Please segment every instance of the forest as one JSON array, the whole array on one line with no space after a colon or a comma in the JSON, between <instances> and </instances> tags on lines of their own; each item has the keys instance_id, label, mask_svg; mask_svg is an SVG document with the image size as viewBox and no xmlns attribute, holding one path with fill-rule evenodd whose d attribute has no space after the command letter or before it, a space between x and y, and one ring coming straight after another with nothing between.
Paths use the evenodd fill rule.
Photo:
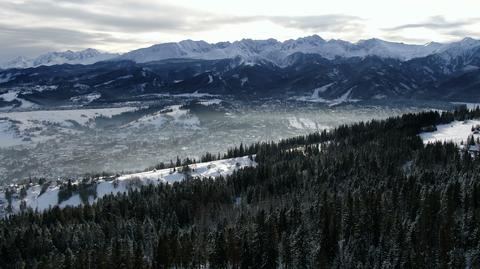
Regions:
<instances>
[{"instance_id":1,"label":"forest","mask_svg":"<svg viewBox=\"0 0 480 269\"><path fill-rule=\"evenodd\" d=\"M257 166L239 170L229 177L203 180L192 178L178 183L144 187L126 194L106 197L93 204L75 208L54 208L42 213L27 210L0 220L0 268L196 268L392 268L480 268L480 157L452 143L424 144L418 134L439 124L480 117L480 109L470 110L464 108L448 112L431 111L341 126L331 130L274 142L259 143L230 149L225 157L255 155ZM201 160L213 160L216 155L207 154Z\"/></svg>"}]
</instances>

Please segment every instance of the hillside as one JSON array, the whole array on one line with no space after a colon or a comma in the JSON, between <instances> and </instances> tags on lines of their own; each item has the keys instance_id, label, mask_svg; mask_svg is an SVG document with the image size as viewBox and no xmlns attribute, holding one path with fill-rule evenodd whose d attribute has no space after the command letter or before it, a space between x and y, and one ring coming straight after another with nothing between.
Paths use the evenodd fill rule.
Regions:
<instances>
[{"instance_id":1,"label":"hillside","mask_svg":"<svg viewBox=\"0 0 480 269\"><path fill-rule=\"evenodd\" d=\"M28 210L0 221L0 263L5 268L203 268L429 268L475 268L479 266L480 234L480 156L472 151L466 150L451 142L424 143L419 135L432 132L431 137L450 132L445 124L455 127L454 121L479 119L479 109L471 111L459 110L452 112L428 112L341 126L331 131L293 138L274 143L259 143L249 147L232 149L227 155L231 157L244 154L255 154L256 166L241 169L228 176L211 179L193 178L171 184L163 183L132 189L128 195L107 195L93 204L78 208L54 208L40 214Z\"/></svg>"},{"instance_id":2,"label":"hillside","mask_svg":"<svg viewBox=\"0 0 480 269\"><path fill-rule=\"evenodd\" d=\"M186 164L183 166L174 166L170 168L156 169L139 173L88 178L80 180L70 180L66 182L58 181L54 182L50 181L6 186L3 191L0 187L0 217L5 217L6 215L15 214L28 209L35 211L42 212L56 206L63 208L70 206L80 206L84 204L97 202L100 199L108 195L126 194L131 191L135 190L147 185L170 184L182 181L188 178L200 178L198 179L225 177L240 169L247 167L255 166L256 164L251 156L239 157L206 162Z\"/></svg>"}]
</instances>

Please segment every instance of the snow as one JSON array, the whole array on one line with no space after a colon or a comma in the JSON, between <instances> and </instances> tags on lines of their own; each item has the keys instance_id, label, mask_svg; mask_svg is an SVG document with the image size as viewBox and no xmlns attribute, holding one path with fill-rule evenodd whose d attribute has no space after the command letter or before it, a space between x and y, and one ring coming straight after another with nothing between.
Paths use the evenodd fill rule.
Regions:
<instances>
[{"instance_id":1,"label":"snow","mask_svg":"<svg viewBox=\"0 0 480 269\"><path fill-rule=\"evenodd\" d=\"M240 80L242 88L247 82L248 84L248 77L245 77Z\"/></svg>"},{"instance_id":2,"label":"snow","mask_svg":"<svg viewBox=\"0 0 480 269\"><path fill-rule=\"evenodd\" d=\"M384 99L387 97L386 95L382 94L377 94L375 95L371 98L379 100Z\"/></svg>"},{"instance_id":3,"label":"snow","mask_svg":"<svg viewBox=\"0 0 480 269\"><path fill-rule=\"evenodd\" d=\"M247 167L256 166L256 163L247 156L241 157L194 164L189 166L191 169L190 176L194 178L206 178L210 177L215 178L222 176L224 177L230 175L236 170ZM175 172L171 169L165 169L125 175L118 178L120 181L138 178L142 180L155 180L170 183L176 182L185 179L185 174L178 171L180 167L177 167Z\"/></svg>"},{"instance_id":4,"label":"snow","mask_svg":"<svg viewBox=\"0 0 480 269\"><path fill-rule=\"evenodd\" d=\"M25 68L42 66L43 65L48 66L68 63L69 64L92 64L96 62L108 60L118 56L118 54L107 53L103 52L93 49L86 49L81 51L70 51L70 50L62 52L49 52L41 55L37 57L33 58L18 57L12 60L5 63L0 64L0 68L6 69L13 68Z\"/></svg>"},{"instance_id":5,"label":"snow","mask_svg":"<svg viewBox=\"0 0 480 269\"><path fill-rule=\"evenodd\" d=\"M319 97L320 93L324 93L327 89L333 85L335 83L331 83L322 86L313 90L313 92L311 96L306 96L294 98L297 100L300 101L312 102L323 103L329 103L330 101L326 99Z\"/></svg>"},{"instance_id":6,"label":"snow","mask_svg":"<svg viewBox=\"0 0 480 269\"><path fill-rule=\"evenodd\" d=\"M329 105L330 106L334 106L338 105L342 103L349 102L356 102L357 100L349 98L353 89L354 88L350 88L349 90L342 95L332 101Z\"/></svg>"},{"instance_id":7,"label":"snow","mask_svg":"<svg viewBox=\"0 0 480 269\"><path fill-rule=\"evenodd\" d=\"M13 79L14 79L10 73L6 73L8 74L5 74L1 76L0 77L0 84L2 83L6 83L12 80Z\"/></svg>"},{"instance_id":8,"label":"snow","mask_svg":"<svg viewBox=\"0 0 480 269\"><path fill-rule=\"evenodd\" d=\"M70 98L70 101L77 103L88 104L100 98L102 94L95 92L87 94L78 96L77 96Z\"/></svg>"},{"instance_id":9,"label":"snow","mask_svg":"<svg viewBox=\"0 0 480 269\"><path fill-rule=\"evenodd\" d=\"M13 131L12 125L9 121L1 119L0 120L0 145L6 147L8 147L22 144L22 139L16 135L14 129Z\"/></svg>"},{"instance_id":10,"label":"snow","mask_svg":"<svg viewBox=\"0 0 480 269\"><path fill-rule=\"evenodd\" d=\"M400 83L400 85L403 85L401 86L408 90L411 90L411 88L407 85L403 83Z\"/></svg>"},{"instance_id":11,"label":"snow","mask_svg":"<svg viewBox=\"0 0 480 269\"><path fill-rule=\"evenodd\" d=\"M96 181L96 188L97 198L89 197L89 203L94 203L100 198L107 196L105 195L126 193L130 190L137 189L142 186L153 184L165 183L170 184L184 180L187 174L181 171L182 167L176 167L174 172L172 168L130 174L126 174L112 180L106 180L101 178ZM26 198L20 199L17 194L12 197L12 204L13 212L19 212L21 202L25 201L26 205L34 210L43 211L48 209L57 205L62 208L69 206L79 206L83 204L80 198L79 194L74 194L68 199L59 204L58 203L59 186L55 186L55 182L51 184L41 196L40 193L43 186L35 185L28 187ZM224 177L232 174L233 172L246 167L254 167L258 164L247 156L200 163L189 165L190 169L188 176L192 178L200 178L198 179ZM0 191L0 209L0 217L2 212L7 205L4 191ZM22 187L17 186L18 193ZM79 183L78 181L71 183L75 185Z\"/></svg>"},{"instance_id":12,"label":"snow","mask_svg":"<svg viewBox=\"0 0 480 269\"><path fill-rule=\"evenodd\" d=\"M475 71L479 69L480 69L480 67L473 65L468 65L464 67L463 70L464 71L468 72L471 71Z\"/></svg>"},{"instance_id":13,"label":"snow","mask_svg":"<svg viewBox=\"0 0 480 269\"><path fill-rule=\"evenodd\" d=\"M145 125L152 125L156 127L160 127L164 125L166 122L166 120L162 113L163 112L157 112L150 115L148 115L144 116L137 120L133 122L128 124L129 127L141 127Z\"/></svg>"},{"instance_id":14,"label":"snow","mask_svg":"<svg viewBox=\"0 0 480 269\"><path fill-rule=\"evenodd\" d=\"M59 187L55 186L56 187L49 186L47 190L41 196L40 194L42 186L38 185L35 185L28 188L26 197L23 199L18 199L12 198L12 207L16 213L18 212L22 201L25 201L27 207L31 208L35 210L42 211L46 210L58 204L58 197Z\"/></svg>"},{"instance_id":15,"label":"snow","mask_svg":"<svg viewBox=\"0 0 480 269\"><path fill-rule=\"evenodd\" d=\"M361 100L355 99L351 99L350 97L351 93L354 88L354 87L351 88L346 92L340 96L334 99L326 99L319 96L319 95L327 90L335 83L331 83L315 89L311 96L309 96L293 97L294 100L301 101L309 102L322 103L328 104L330 107L349 102L357 102Z\"/></svg>"},{"instance_id":16,"label":"snow","mask_svg":"<svg viewBox=\"0 0 480 269\"><path fill-rule=\"evenodd\" d=\"M213 82L213 78L212 75L208 75L209 80L208 83L209 84Z\"/></svg>"},{"instance_id":17,"label":"snow","mask_svg":"<svg viewBox=\"0 0 480 269\"><path fill-rule=\"evenodd\" d=\"M109 117L126 112L138 109L134 107L119 107L117 108L87 109L63 110L44 110L0 113L0 118L8 119L16 122L20 132L24 131L30 128L41 127L44 122L60 124L62 126L72 126L70 121L74 121L81 125L86 125L95 118L101 116Z\"/></svg>"},{"instance_id":18,"label":"snow","mask_svg":"<svg viewBox=\"0 0 480 269\"><path fill-rule=\"evenodd\" d=\"M20 106L10 107L6 108L9 110L13 108L20 109L28 109L37 107L37 105L29 101L25 100L21 98L18 98L19 90L9 90L9 91L0 95L0 98L4 100L2 101L10 102L15 100L20 102L21 103ZM5 110L4 108L0 110Z\"/></svg>"},{"instance_id":19,"label":"snow","mask_svg":"<svg viewBox=\"0 0 480 269\"><path fill-rule=\"evenodd\" d=\"M9 102L10 102L16 99L18 94L18 92L17 91L13 91L11 90L6 93L0 95L0 99L1 97L4 101Z\"/></svg>"},{"instance_id":20,"label":"snow","mask_svg":"<svg viewBox=\"0 0 480 269\"><path fill-rule=\"evenodd\" d=\"M68 200L62 202L59 206L60 208L64 208L68 206L73 207L77 206L82 204L82 202L80 198L79 194L74 194L76 195L72 195Z\"/></svg>"},{"instance_id":21,"label":"snow","mask_svg":"<svg viewBox=\"0 0 480 269\"><path fill-rule=\"evenodd\" d=\"M311 98L311 96L304 96L300 97L296 97L292 98L298 101L301 101L317 103L328 103L331 101L326 99L318 97L319 98Z\"/></svg>"},{"instance_id":22,"label":"snow","mask_svg":"<svg viewBox=\"0 0 480 269\"><path fill-rule=\"evenodd\" d=\"M163 111L168 111L164 114L172 118L174 123L179 124L193 128L197 128L201 124L200 123L199 119L195 116L190 114L188 109L181 109L181 105L173 105L168 107Z\"/></svg>"},{"instance_id":23,"label":"snow","mask_svg":"<svg viewBox=\"0 0 480 269\"><path fill-rule=\"evenodd\" d=\"M334 84L336 83L329 83L331 84L327 84L321 87L314 89L314 91L311 97L313 99L318 99L319 97L319 93L324 93L328 88Z\"/></svg>"},{"instance_id":24,"label":"snow","mask_svg":"<svg viewBox=\"0 0 480 269\"><path fill-rule=\"evenodd\" d=\"M287 119L291 128L303 130L305 129L310 130L318 130L319 126L315 122L311 120L306 118L296 117L288 117Z\"/></svg>"},{"instance_id":25,"label":"snow","mask_svg":"<svg viewBox=\"0 0 480 269\"><path fill-rule=\"evenodd\" d=\"M36 85L26 91L30 92L35 91L40 92L56 90L58 87L58 85Z\"/></svg>"},{"instance_id":26,"label":"snow","mask_svg":"<svg viewBox=\"0 0 480 269\"><path fill-rule=\"evenodd\" d=\"M84 90L88 89L91 87L88 85L79 83L75 83L77 84L73 85L73 87L78 88Z\"/></svg>"},{"instance_id":27,"label":"snow","mask_svg":"<svg viewBox=\"0 0 480 269\"><path fill-rule=\"evenodd\" d=\"M199 101L199 104L206 106L214 105L218 105L221 104L222 100L220 99L213 99L209 100L205 100Z\"/></svg>"},{"instance_id":28,"label":"snow","mask_svg":"<svg viewBox=\"0 0 480 269\"><path fill-rule=\"evenodd\" d=\"M192 98L210 97L214 97L218 95L214 95L207 93L199 93L198 90L192 93L176 94L171 96L177 97Z\"/></svg>"},{"instance_id":29,"label":"snow","mask_svg":"<svg viewBox=\"0 0 480 269\"><path fill-rule=\"evenodd\" d=\"M480 125L480 120L468 120L466 121L455 121L448 124L437 125L437 130L433 132L424 132L420 134L420 136L424 143L433 143L438 141L443 142L453 142L459 144L462 142L466 142L468 137L472 134L471 130L472 126ZM479 135L474 134L475 138Z\"/></svg>"},{"instance_id":30,"label":"snow","mask_svg":"<svg viewBox=\"0 0 480 269\"><path fill-rule=\"evenodd\" d=\"M469 58L470 54L474 52L473 48L478 48L480 45L480 40L476 40L471 38L465 38L459 41L448 44L443 45L441 50L439 52L440 57L447 61L451 61L458 57ZM468 64L468 62L464 64Z\"/></svg>"},{"instance_id":31,"label":"snow","mask_svg":"<svg viewBox=\"0 0 480 269\"><path fill-rule=\"evenodd\" d=\"M144 116L137 120L127 125L129 127L135 127L139 128L145 125L151 125L156 127L160 127L164 126L167 122L171 122L177 125L193 129L198 129L200 124L200 120L195 115L191 114L188 109L182 109L180 105L171 105L173 106L168 106L164 109L158 112L148 115ZM205 105L209 104L208 102L216 103L216 99L209 101L205 101Z\"/></svg>"},{"instance_id":32,"label":"snow","mask_svg":"<svg viewBox=\"0 0 480 269\"><path fill-rule=\"evenodd\" d=\"M188 110L181 109L181 105L174 105L166 108L164 111L168 111L165 114L169 116L170 116L176 120L177 120L183 116L185 116L188 114Z\"/></svg>"}]
</instances>

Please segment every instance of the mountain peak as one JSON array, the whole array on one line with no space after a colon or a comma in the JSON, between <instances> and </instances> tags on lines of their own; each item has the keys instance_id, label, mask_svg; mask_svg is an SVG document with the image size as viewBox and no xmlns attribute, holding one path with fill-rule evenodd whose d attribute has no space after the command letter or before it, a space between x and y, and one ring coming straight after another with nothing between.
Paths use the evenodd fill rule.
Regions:
<instances>
[{"instance_id":1,"label":"mountain peak","mask_svg":"<svg viewBox=\"0 0 480 269\"><path fill-rule=\"evenodd\" d=\"M431 41L432 42L428 42L423 45L424 46L439 46L443 44L437 42Z\"/></svg>"},{"instance_id":2,"label":"mountain peak","mask_svg":"<svg viewBox=\"0 0 480 269\"><path fill-rule=\"evenodd\" d=\"M76 51L69 50L57 52L48 52L33 58L18 57L11 61L5 63L0 66L4 69L15 68L23 68L36 67L44 65L49 66L49 65L66 64L92 64L96 62L111 59L119 55L115 54L102 52L92 48L87 48L87 49Z\"/></svg>"},{"instance_id":3,"label":"mountain peak","mask_svg":"<svg viewBox=\"0 0 480 269\"><path fill-rule=\"evenodd\" d=\"M298 38L294 41L297 42L307 42L318 43L322 43L326 42L325 40L318 35L314 34L314 35L303 37Z\"/></svg>"},{"instance_id":4,"label":"mountain peak","mask_svg":"<svg viewBox=\"0 0 480 269\"><path fill-rule=\"evenodd\" d=\"M479 41L471 37L466 37L464 38L459 42L465 43L463 42L475 42Z\"/></svg>"}]
</instances>

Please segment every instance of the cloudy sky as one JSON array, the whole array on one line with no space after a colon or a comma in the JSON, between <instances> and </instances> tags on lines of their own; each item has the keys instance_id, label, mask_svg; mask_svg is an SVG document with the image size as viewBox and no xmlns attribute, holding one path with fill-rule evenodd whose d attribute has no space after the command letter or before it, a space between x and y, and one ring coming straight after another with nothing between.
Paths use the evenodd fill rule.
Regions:
<instances>
[{"instance_id":1,"label":"cloudy sky","mask_svg":"<svg viewBox=\"0 0 480 269\"><path fill-rule=\"evenodd\" d=\"M173 1L155 0L0 0L0 61L7 60L19 55L32 56L48 51L65 50L69 49L76 50L90 47L113 52L121 52L158 43L188 39L203 40L210 42L233 41L245 38L261 39L274 38L281 40L316 34L326 39L342 39L354 42L363 39L375 37L387 40L421 44L431 41L446 42L458 40L467 36L480 39L480 0L408 0L396 1L374 0L328 0L297 0L291 1L269 0L247 0L237 1L215 0L177 0Z\"/></svg>"}]
</instances>

